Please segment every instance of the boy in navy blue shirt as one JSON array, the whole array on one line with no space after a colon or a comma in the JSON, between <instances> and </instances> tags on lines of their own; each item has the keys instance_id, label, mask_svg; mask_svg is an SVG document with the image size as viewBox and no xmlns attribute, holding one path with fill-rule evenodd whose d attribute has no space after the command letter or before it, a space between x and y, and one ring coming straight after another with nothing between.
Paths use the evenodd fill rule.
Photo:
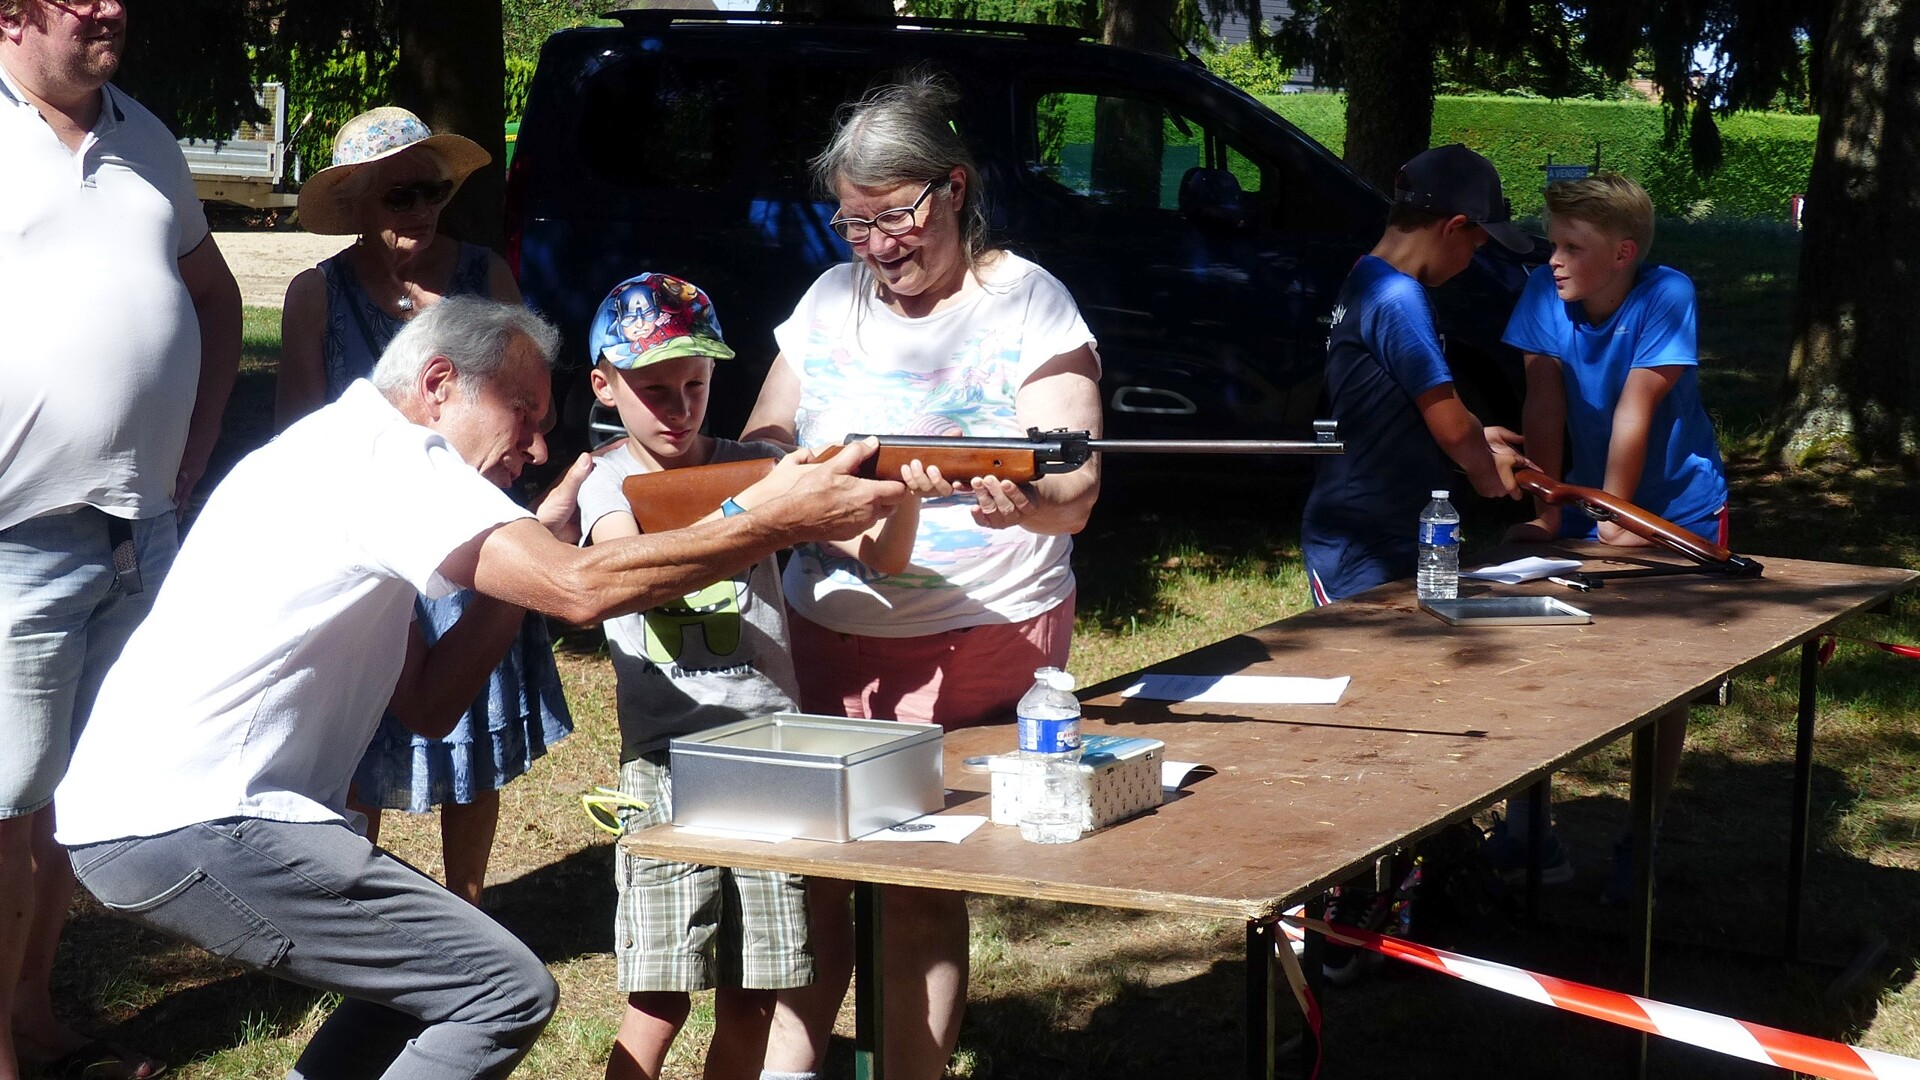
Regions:
<instances>
[{"instance_id":1,"label":"boy in navy blue shirt","mask_svg":"<svg viewBox=\"0 0 1920 1080\"><path fill-rule=\"evenodd\" d=\"M1520 497L1512 472L1528 463L1515 450L1522 438L1503 427L1483 427L1456 393L1426 289L1440 285L1468 267L1479 246L1490 238L1515 251L1531 250L1531 239L1513 224L1497 171L1487 159L1458 144L1429 149L1404 165L1396 178L1394 203L1383 238L1350 272L1333 312L1326 375L1331 411L1346 447L1345 454L1320 459L1303 518L1303 549L1315 604L1324 604L1415 573L1417 518L1432 489L1455 489L1456 466L1480 495Z\"/></svg>"},{"instance_id":2,"label":"boy in navy blue shirt","mask_svg":"<svg viewBox=\"0 0 1920 1080\"><path fill-rule=\"evenodd\" d=\"M1322 605L1415 573L1417 519L1432 490L1455 488L1456 466L1480 495L1520 497L1512 471L1529 464L1515 449L1521 437L1504 428L1483 426L1456 393L1427 292L1463 271L1489 237L1518 252L1531 249L1531 239L1513 225L1497 171L1485 158L1458 144L1430 149L1408 162L1396 177L1393 206L1383 238L1349 273L1332 316L1326 375L1331 410L1346 448L1342 455L1319 459L1303 522L1303 549L1314 601ZM1390 921L1395 897L1373 888L1367 877L1332 890L1328 920L1378 932ZM1380 956L1328 942L1323 971L1331 981L1344 986L1373 966Z\"/></svg>"}]
</instances>

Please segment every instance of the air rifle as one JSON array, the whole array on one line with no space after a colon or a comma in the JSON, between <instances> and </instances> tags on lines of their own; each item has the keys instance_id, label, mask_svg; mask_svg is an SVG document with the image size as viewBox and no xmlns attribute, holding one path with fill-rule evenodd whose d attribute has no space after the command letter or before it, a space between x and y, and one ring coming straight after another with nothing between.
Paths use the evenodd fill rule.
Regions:
<instances>
[{"instance_id":1,"label":"air rifle","mask_svg":"<svg viewBox=\"0 0 1920 1080\"><path fill-rule=\"evenodd\" d=\"M1551 505L1574 505L1596 521L1610 521L1632 533L1687 556L1699 564L1699 570L1715 571L1734 577L1760 577L1763 571L1762 565L1600 489L1561 483L1533 469L1519 469L1513 474L1516 484ZM1625 571L1618 575L1653 576L1646 571Z\"/></svg>"},{"instance_id":2,"label":"air rifle","mask_svg":"<svg viewBox=\"0 0 1920 1080\"><path fill-rule=\"evenodd\" d=\"M1029 429L1026 437L928 437L881 435L878 448L861 466L860 476L897 479L903 466L917 459L930 468L937 466L943 478L958 485L986 475L1023 483L1047 475L1071 472L1087 462L1094 453L1326 455L1343 453L1333 420L1314 421L1314 440L1113 440L1092 438L1087 431ZM772 471L773 459L754 459L636 474L625 479L622 489L643 532L656 533L684 527L708 516L725 501ZM814 461L826 460L842 448L832 444L815 452ZM851 444L871 436L851 433L844 442Z\"/></svg>"}]
</instances>

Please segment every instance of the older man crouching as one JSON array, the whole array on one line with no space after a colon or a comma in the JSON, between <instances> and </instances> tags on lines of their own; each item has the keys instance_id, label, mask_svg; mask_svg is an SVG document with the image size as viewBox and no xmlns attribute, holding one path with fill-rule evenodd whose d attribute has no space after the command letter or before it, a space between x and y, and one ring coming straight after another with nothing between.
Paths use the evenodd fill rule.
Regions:
<instances>
[{"instance_id":1,"label":"older man crouching","mask_svg":"<svg viewBox=\"0 0 1920 1080\"><path fill-rule=\"evenodd\" d=\"M57 796L57 834L84 885L113 910L252 967L346 997L305 1050L291 1076L501 1077L512 1071L552 1014L556 988L540 960L496 922L358 836L342 818L350 776L391 695L457 659L449 649L408 646L414 594L441 595L460 587L579 623L649 607L741 570L773 551L803 540L853 537L905 496L905 485L851 476L861 452L812 467L791 460L737 499L749 511L672 533L576 549L571 497L588 470L583 457L535 518L499 490L546 453L541 435L557 331L516 304L449 297L411 322L394 340L371 376L240 463L207 502L149 616L109 675Z\"/></svg>"}]
</instances>

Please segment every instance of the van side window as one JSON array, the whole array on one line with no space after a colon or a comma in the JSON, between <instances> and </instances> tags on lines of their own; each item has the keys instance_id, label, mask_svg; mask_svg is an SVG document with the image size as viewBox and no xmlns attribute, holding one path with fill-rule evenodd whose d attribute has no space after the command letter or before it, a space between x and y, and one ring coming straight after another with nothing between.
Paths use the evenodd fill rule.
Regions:
<instances>
[{"instance_id":1,"label":"van side window","mask_svg":"<svg viewBox=\"0 0 1920 1080\"><path fill-rule=\"evenodd\" d=\"M703 62L694 70L672 59L638 58L611 65L592 74L581 97L581 147L587 168L602 182L632 188L704 192L720 191L734 174L741 143L739 136L739 73L716 72L712 62Z\"/></svg>"},{"instance_id":2,"label":"van side window","mask_svg":"<svg viewBox=\"0 0 1920 1080\"><path fill-rule=\"evenodd\" d=\"M1178 210L1181 182L1191 168L1230 170L1248 202L1257 204L1269 181L1264 168L1228 142L1168 104L1145 97L1068 91L1043 93L1033 99L1033 127L1036 145L1026 164L1028 171L1100 205L1143 210Z\"/></svg>"}]
</instances>

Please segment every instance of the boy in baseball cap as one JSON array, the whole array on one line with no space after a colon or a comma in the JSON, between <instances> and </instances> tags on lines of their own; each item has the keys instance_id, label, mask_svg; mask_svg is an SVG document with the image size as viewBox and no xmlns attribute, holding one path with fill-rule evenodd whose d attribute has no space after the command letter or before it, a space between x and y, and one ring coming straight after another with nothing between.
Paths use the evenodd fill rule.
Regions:
<instances>
[{"instance_id":1,"label":"boy in baseball cap","mask_svg":"<svg viewBox=\"0 0 1920 1080\"><path fill-rule=\"evenodd\" d=\"M708 1066L710 1075L758 1075L776 992L812 982L804 881L792 874L664 862L636 857L616 846L616 964L619 989L628 996L607 1075L656 1077L689 1011L690 992L715 988L715 1033ZM777 562L771 555L742 574L713 583L675 602L604 623L617 681L617 711L622 743L619 795L617 821L595 814L610 831L637 831L673 818L668 747L672 738L738 720L797 710L798 696ZM715 362L732 358L709 297L688 281L662 273L643 273L618 284L601 303L589 335L592 391L600 402L617 410L629 438L599 455L578 497L585 544L640 532L621 487L627 475L783 455L783 448L766 442L743 443L702 433ZM918 525L918 500L909 499L874 530L833 550L863 576L904 570ZM730 498L720 512L739 512Z\"/></svg>"},{"instance_id":2,"label":"boy in baseball cap","mask_svg":"<svg viewBox=\"0 0 1920 1080\"><path fill-rule=\"evenodd\" d=\"M1319 459L1304 513L1301 542L1314 604L1325 605L1415 572L1418 517L1432 491L1456 487L1456 466L1480 495L1520 498L1512 472L1527 463L1517 450L1521 437L1505 428L1483 426L1457 394L1427 293L1468 267L1479 247L1492 238L1517 251L1530 249L1528 237L1513 226L1498 174L1487 159L1458 144L1431 149L1415 157L1399 170L1385 234L1368 255L1358 260L1339 293L1327 346L1326 389L1346 452ZM1334 889L1328 918L1359 925L1390 910L1365 880ZM1324 973L1338 985L1356 979L1368 964L1361 950L1329 947Z\"/></svg>"}]
</instances>

